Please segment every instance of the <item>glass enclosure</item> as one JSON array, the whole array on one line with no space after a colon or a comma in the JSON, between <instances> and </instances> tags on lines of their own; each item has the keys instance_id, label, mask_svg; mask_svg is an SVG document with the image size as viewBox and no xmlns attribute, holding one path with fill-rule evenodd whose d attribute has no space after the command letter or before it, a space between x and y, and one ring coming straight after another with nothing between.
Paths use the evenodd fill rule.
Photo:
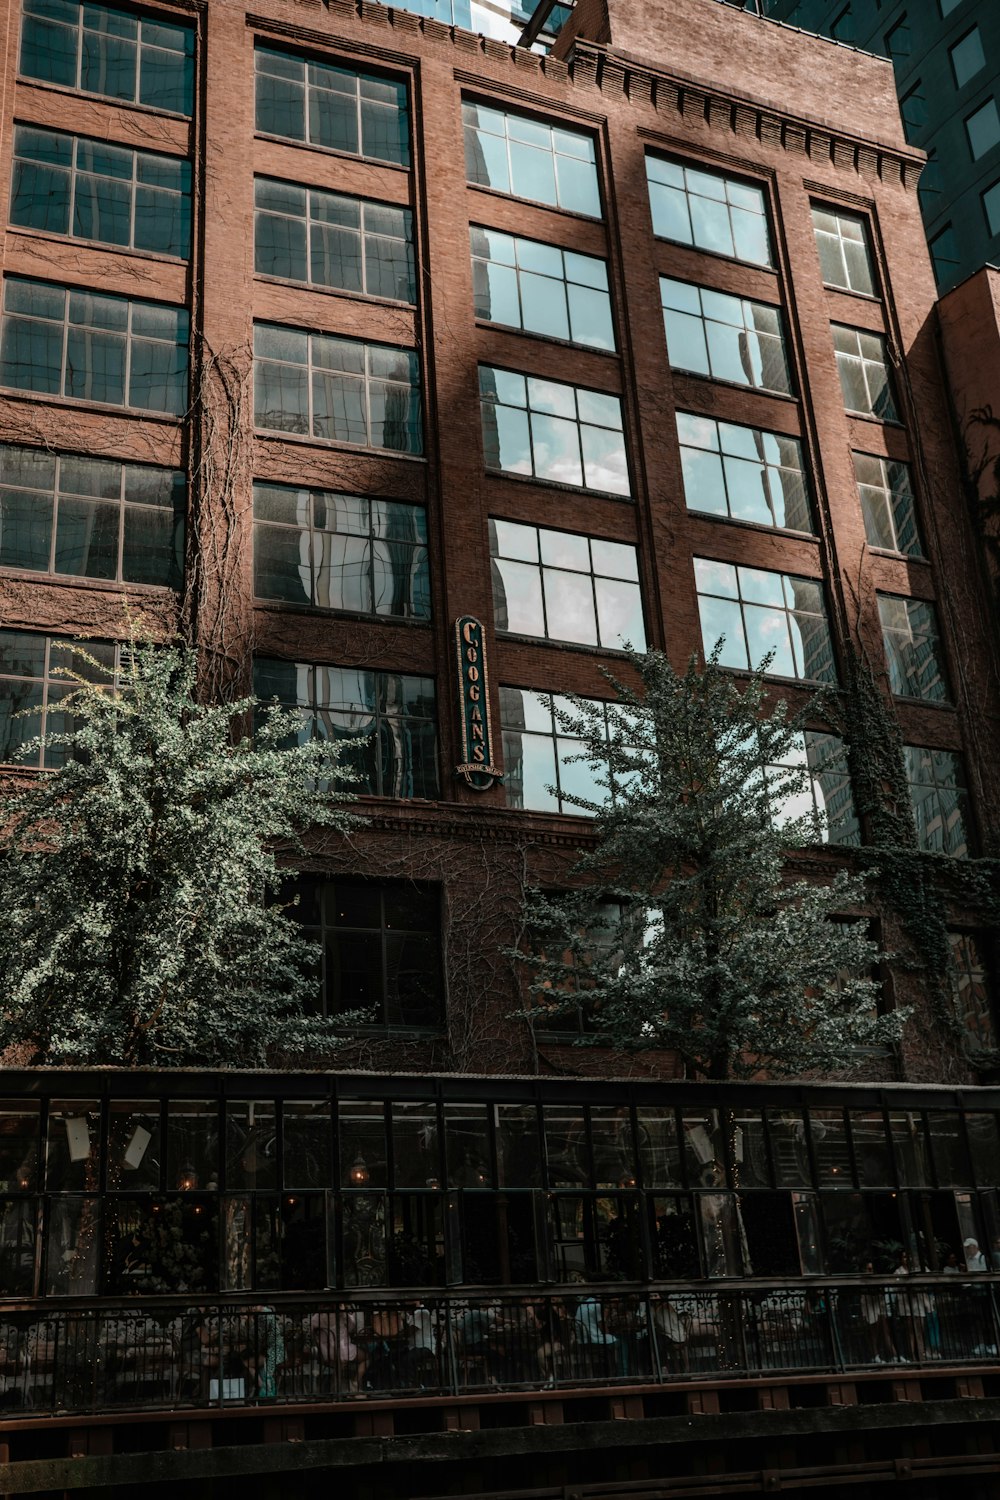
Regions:
<instances>
[{"instance_id":1,"label":"glass enclosure","mask_svg":"<svg viewBox=\"0 0 1000 1500\"><path fill-rule=\"evenodd\" d=\"M614 1084L410 1079L404 1098L398 1081L310 1075L304 1079L195 1075L188 1093L164 1076L161 1095L124 1078L121 1087L75 1094L64 1077L58 1093L0 1099L0 1296L89 1297L348 1288L429 1288L790 1277L1000 1270L1000 1091L978 1090L974 1109L944 1092L895 1094L863 1089Z\"/></svg>"}]
</instances>

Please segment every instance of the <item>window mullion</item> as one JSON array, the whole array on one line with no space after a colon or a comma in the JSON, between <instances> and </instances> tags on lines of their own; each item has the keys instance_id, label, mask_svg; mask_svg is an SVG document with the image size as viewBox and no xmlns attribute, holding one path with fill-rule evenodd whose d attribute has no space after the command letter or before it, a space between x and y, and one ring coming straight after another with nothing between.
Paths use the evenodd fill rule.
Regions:
<instances>
[{"instance_id":1,"label":"window mullion","mask_svg":"<svg viewBox=\"0 0 1000 1500\"><path fill-rule=\"evenodd\" d=\"M311 333L307 335L307 396L308 434L311 438L314 434L314 380L313 341L314 337Z\"/></svg>"},{"instance_id":2,"label":"window mullion","mask_svg":"<svg viewBox=\"0 0 1000 1500\"><path fill-rule=\"evenodd\" d=\"M368 563L367 561L369 613L375 614L377 605L375 579L375 531L372 500L370 496L365 498L368 521L367 533L368 551ZM413 549L408 549L411 558Z\"/></svg>"},{"instance_id":3,"label":"window mullion","mask_svg":"<svg viewBox=\"0 0 1000 1500\"><path fill-rule=\"evenodd\" d=\"M360 217L359 228L357 232L359 264L360 268L363 294L368 295L368 285L366 255L366 235L364 229L364 218L362 213Z\"/></svg>"},{"instance_id":4,"label":"window mullion","mask_svg":"<svg viewBox=\"0 0 1000 1500\"><path fill-rule=\"evenodd\" d=\"M115 576L117 582L123 580L124 528L126 501L126 467L123 462L120 467L118 534L118 544Z\"/></svg>"},{"instance_id":5,"label":"window mullion","mask_svg":"<svg viewBox=\"0 0 1000 1500\"><path fill-rule=\"evenodd\" d=\"M130 184L129 232L128 249L134 250L136 243L136 226L139 153L133 150L132 155L132 174Z\"/></svg>"},{"instance_id":6,"label":"window mullion","mask_svg":"<svg viewBox=\"0 0 1000 1500\"><path fill-rule=\"evenodd\" d=\"M319 567L321 551L321 543L316 525L315 508L315 491L309 490L307 539L310 585L310 604L317 605L319 597Z\"/></svg>"},{"instance_id":7,"label":"window mullion","mask_svg":"<svg viewBox=\"0 0 1000 1500\"><path fill-rule=\"evenodd\" d=\"M53 481L52 504L52 524L50 542L48 572L54 575L58 532L60 479L61 471L61 459L57 457L55 461L55 472Z\"/></svg>"},{"instance_id":8,"label":"window mullion","mask_svg":"<svg viewBox=\"0 0 1000 1500\"><path fill-rule=\"evenodd\" d=\"M595 569L592 556L592 541L588 536L587 543L588 563L589 567L595 635L599 646L606 644L601 640L600 631Z\"/></svg>"},{"instance_id":9,"label":"window mullion","mask_svg":"<svg viewBox=\"0 0 1000 1500\"><path fill-rule=\"evenodd\" d=\"M48 750L46 739L51 662L52 637L46 635L43 661L42 698L40 720L40 731L42 738L42 746L39 757L39 765L44 766L48 764Z\"/></svg>"}]
</instances>

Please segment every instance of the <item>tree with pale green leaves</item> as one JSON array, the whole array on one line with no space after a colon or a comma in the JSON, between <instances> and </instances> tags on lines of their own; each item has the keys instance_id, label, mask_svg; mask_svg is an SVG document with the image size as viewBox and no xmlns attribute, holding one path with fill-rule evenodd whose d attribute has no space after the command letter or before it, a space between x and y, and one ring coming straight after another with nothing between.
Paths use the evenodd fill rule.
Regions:
<instances>
[{"instance_id":1,"label":"tree with pale green leaves","mask_svg":"<svg viewBox=\"0 0 1000 1500\"><path fill-rule=\"evenodd\" d=\"M528 913L533 942L523 957L532 970L530 1019L586 1012L588 1027L580 1041L624 1050L655 1049L676 1052L689 1075L716 1079L840 1070L850 1065L858 1047L885 1046L898 1040L905 1016L877 1014L878 984L870 975L879 955L864 917L865 882L843 868L808 881L789 876L788 851L822 843L825 831L809 797L810 771L802 752L804 727L823 707L816 698L794 715L766 681L768 662L741 679L718 665L721 642L703 665L693 657L681 675L660 652L629 653L640 683L637 692L609 677L618 697L607 705L577 698L555 712L563 735L580 740L579 754L596 786L592 799L562 798L594 818L594 841L571 871L575 887L566 895L532 894ZM806 799L808 811L788 818L788 804Z\"/></svg>"},{"instance_id":2,"label":"tree with pale green leaves","mask_svg":"<svg viewBox=\"0 0 1000 1500\"><path fill-rule=\"evenodd\" d=\"M276 1045L284 1050L332 1041L322 1021L306 1019L302 1006L314 994L317 951L278 892L290 873L275 852L301 849L300 837L310 826L345 832L353 820L345 810L336 746L324 741L296 742L302 719L276 705L261 707L252 699L207 706L196 701L196 660L190 650L133 641L123 646L117 679L81 646L73 651L78 669L65 674L72 693L60 703L65 728L44 737L45 761L62 763L25 778L2 802L0 833L0 969L5 977L0 1013L0 1045L36 1062L114 1065L260 1064ZM38 760L40 739L24 746L22 758Z\"/></svg>"}]
</instances>

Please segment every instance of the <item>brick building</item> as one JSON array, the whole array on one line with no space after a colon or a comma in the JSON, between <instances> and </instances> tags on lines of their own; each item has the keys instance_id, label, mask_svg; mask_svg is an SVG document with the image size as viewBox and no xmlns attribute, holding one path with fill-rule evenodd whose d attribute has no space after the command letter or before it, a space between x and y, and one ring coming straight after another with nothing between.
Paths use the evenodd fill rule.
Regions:
<instances>
[{"instance_id":1,"label":"brick building","mask_svg":"<svg viewBox=\"0 0 1000 1500\"><path fill-rule=\"evenodd\" d=\"M526 885L558 886L588 830L563 799L579 787L546 695L604 696L624 639L665 649L678 667L722 633L734 671L776 646L775 683L795 703L818 682L841 690L854 768L865 751L849 689L867 662L903 743L916 846L956 864L995 850L1000 698L936 341L934 287L915 190L923 158L904 141L888 65L707 0L628 8L582 0L548 57L363 0L219 0L128 8L17 0L3 7L5 248L0 370L0 728L4 759L29 732L15 708L59 715L57 664L81 635L112 659L132 611L199 644L213 691L258 684L349 742L369 823L350 848L314 846L305 865L307 913L326 944L325 1007L375 1006L380 1017L332 1074L135 1076L11 1072L6 1143L4 1398L13 1409L5 1492L134 1483L146 1448L162 1485L239 1473L234 1444L264 1435L260 1476L290 1463L273 1444L304 1440L302 1470L384 1462L389 1493L585 1482L588 1421L607 1420L601 1484L680 1473L759 1472L873 1463L871 1486L910 1463L933 1483L990 1472L968 1432L990 1430L996 1342L968 1331L995 1318L991 1280L998 1107L912 971L885 973L885 1003L915 1006L900 1056L859 1059L866 1084L706 1095L622 1065L571 1049L572 1037L513 1018L520 982L508 958ZM872 814L827 760L833 730L818 722L803 743L830 835L806 866L822 879L872 837ZM952 906L953 986L965 1026L992 1048L987 941L972 900ZM454 624L482 621L493 781L461 740ZM905 1252L925 1279L904 1290L851 1291L851 1275ZM191 1248L191 1263L149 1270L155 1213ZM935 1444L888 1405L940 1397ZM961 1307L944 1275L950 1252L983 1277ZM427 1465L401 1478L392 1423ZM877 903L886 947L906 941L890 903ZM546 1445L506 1429L566 1424ZM918 1366L894 1383L874 1364ZM790 1405L824 1405L812 1427Z\"/></svg>"},{"instance_id":2,"label":"brick building","mask_svg":"<svg viewBox=\"0 0 1000 1500\"><path fill-rule=\"evenodd\" d=\"M918 190L939 288L945 292L983 264L995 261L1000 250L1000 116L996 99L1000 64L1000 17L989 0L939 0L933 4L907 5L901 0L851 0L765 0L761 8L772 17L891 59L907 139L929 156Z\"/></svg>"}]
</instances>

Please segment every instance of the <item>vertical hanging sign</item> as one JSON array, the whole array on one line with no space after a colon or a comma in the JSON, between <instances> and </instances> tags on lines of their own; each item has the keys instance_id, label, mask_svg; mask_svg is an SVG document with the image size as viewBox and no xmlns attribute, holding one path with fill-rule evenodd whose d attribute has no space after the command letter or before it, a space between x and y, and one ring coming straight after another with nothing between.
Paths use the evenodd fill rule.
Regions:
<instances>
[{"instance_id":1,"label":"vertical hanging sign","mask_svg":"<svg viewBox=\"0 0 1000 1500\"><path fill-rule=\"evenodd\" d=\"M455 627L463 762L456 769L456 773L464 778L469 787L476 790L488 790L497 779L502 779L502 772L492 764L492 746L489 703L489 689L483 626L475 617L465 616L456 620Z\"/></svg>"}]
</instances>

